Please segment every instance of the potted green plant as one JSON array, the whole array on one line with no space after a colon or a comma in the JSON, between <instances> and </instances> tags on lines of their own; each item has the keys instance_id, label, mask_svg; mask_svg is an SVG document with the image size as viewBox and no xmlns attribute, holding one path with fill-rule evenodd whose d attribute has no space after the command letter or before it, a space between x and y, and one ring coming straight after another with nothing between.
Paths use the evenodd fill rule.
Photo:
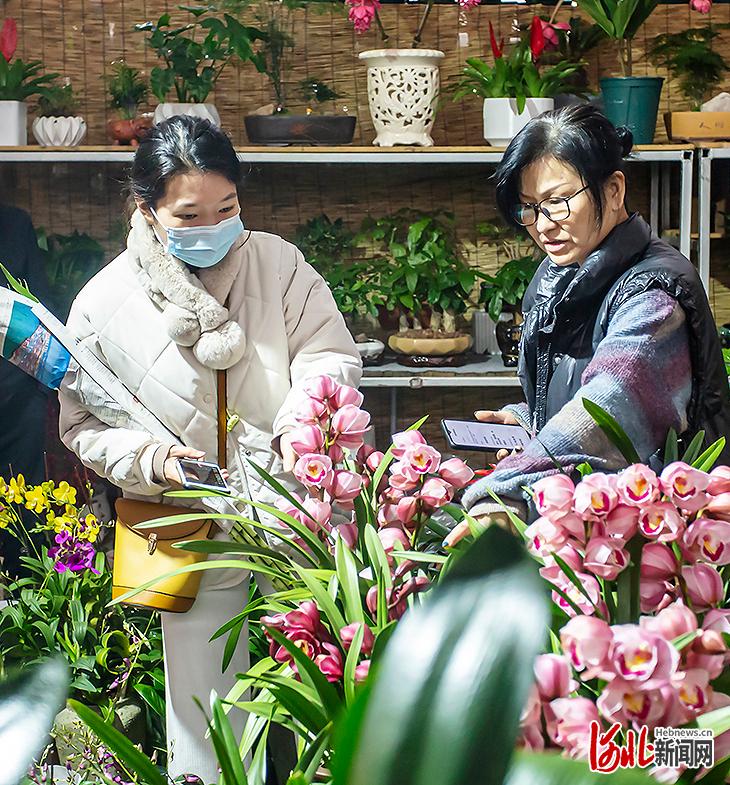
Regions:
<instances>
[{"instance_id":1,"label":"potted green plant","mask_svg":"<svg viewBox=\"0 0 730 785\"><path fill-rule=\"evenodd\" d=\"M483 100L484 138L493 146L504 147L534 117L555 107L553 96L565 91L569 78L577 72L582 64L563 60L547 68L541 68L538 61L545 47L545 39L541 20L536 15L532 20L529 37L523 35L507 57L504 52L504 41L498 44L490 21L490 42L495 65L490 65L479 58L468 58L462 76L454 87L454 101L475 95Z\"/></svg>"},{"instance_id":2,"label":"potted green plant","mask_svg":"<svg viewBox=\"0 0 730 785\"><path fill-rule=\"evenodd\" d=\"M58 74L41 74L42 62L37 60L26 62L19 58L14 58L18 40L17 27L14 19L6 18L0 31L0 146L23 146L27 144L27 110L26 99L43 94L50 83L56 78Z\"/></svg>"},{"instance_id":3,"label":"potted green plant","mask_svg":"<svg viewBox=\"0 0 730 785\"><path fill-rule=\"evenodd\" d=\"M381 146L408 145L433 146L432 132L440 93L440 62L444 57L444 52L435 49L421 48L424 32L434 4L434 0L425 0L411 48L381 48L362 52L357 56L367 65L368 103L376 135L373 144ZM348 15L357 35L367 32L375 21L382 43L388 47L389 37L383 25L378 11L380 4L377 0L345 0L345 5L349 7ZM462 20L467 10L477 4L478 0L468 0L459 3L458 11Z\"/></svg>"},{"instance_id":4,"label":"potted green plant","mask_svg":"<svg viewBox=\"0 0 730 785\"><path fill-rule=\"evenodd\" d=\"M579 8L589 15L615 43L618 52L621 71L621 77L607 77L600 80L605 114L616 127L625 126L632 130L635 144L651 144L654 138L659 102L663 81L661 77L633 76L633 55L632 46L635 35L657 6L658 0L633 0L629 3L624 0L577 0Z\"/></svg>"},{"instance_id":5,"label":"potted green plant","mask_svg":"<svg viewBox=\"0 0 730 785\"><path fill-rule=\"evenodd\" d=\"M103 266L105 255L104 248L90 235L76 231L68 235L56 234L49 234L41 227L37 230L38 244L44 258L46 274L51 288L53 300L60 316L65 320L70 309L71 303L85 283Z\"/></svg>"},{"instance_id":6,"label":"potted green plant","mask_svg":"<svg viewBox=\"0 0 730 785\"><path fill-rule=\"evenodd\" d=\"M138 69L131 67L122 60L112 63L112 72L104 77L109 97L109 107L117 113L118 117L107 122L108 133L114 144L129 144L136 147L152 125L152 115L148 113L139 114L139 106L146 101L149 91L149 85Z\"/></svg>"},{"instance_id":7,"label":"potted green plant","mask_svg":"<svg viewBox=\"0 0 730 785\"><path fill-rule=\"evenodd\" d=\"M514 257L502 266L495 275L487 276L480 286L479 303L483 307L496 326L496 336L505 366L512 367L517 365L519 342L522 326L521 300L540 263L533 254Z\"/></svg>"},{"instance_id":8,"label":"potted green plant","mask_svg":"<svg viewBox=\"0 0 730 785\"><path fill-rule=\"evenodd\" d=\"M77 114L78 106L78 101L74 95L72 86L69 82L63 85L50 85L38 99L37 115L32 124L33 134L39 145L46 147L73 147L78 146L86 134L87 128L84 118Z\"/></svg>"},{"instance_id":9,"label":"potted green plant","mask_svg":"<svg viewBox=\"0 0 730 785\"><path fill-rule=\"evenodd\" d=\"M471 346L471 336L457 330L456 318L467 311L471 294L479 275L464 259L461 245L456 234L454 216L445 212L424 213L406 209L378 219L366 218L356 242L365 248L377 272L376 285L382 305L378 306L381 326L399 331L389 337L389 346L399 354L431 356L460 354Z\"/></svg>"},{"instance_id":10,"label":"potted green plant","mask_svg":"<svg viewBox=\"0 0 730 785\"><path fill-rule=\"evenodd\" d=\"M311 219L296 229L294 241L310 264L320 273L327 283L338 307L353 334L363 360L372 360L381 355L385 347L382 342L355 331L354 320L360 316L377 317L377 306L383 301L376 284L378 270L367 261L353 260L354 235L345 225L341 217L332 222L327 215L323 214Z\"/></svg>"},{"instance_id":11,"label":"potted green plant","mask_svg":"<svg viewBox=\"0 0 730 785\"><path fill-rule=\"evenodd\" d=\"M181 5L177 8L191 15L194 21L180 26L172 26L170 13L163 13L157 21L135 25L135 30L147 33L147 44L164 64L153 67L150 76L151 91L160 103L154 111L155 123L177 114L189 114L205 118L219 126L220 117L215 106L206 102L223 70L233 58L252 62L261 70L262 62L252 45L266 36L254 27L245 26L230 14L224 13L221 18L215 14L216 6L189 6ZM174 91L176 102L167 102L168 95Z\"/></svg>"},{"instance_id":12,"label":"potted green plant","mask_svg":"<svg viewBox=\"0 0 730 785\"><path fill-rule=\"evenodd\" d=\"M669 137L680 140L714 140L730 138L730 112L702 112L702 103L709 98L712 89L718 86L729 69L728 64L713 45L713 41L719 34L719 29L728 29L729 25L707 26L699 28L692 28L675 33L660 34L655 38L648 53L649 59L657 66L667 68L672 78L677 81L679 89L690 105L691 111L671 112L664 115Z\"/></svg>"}]
</instances>

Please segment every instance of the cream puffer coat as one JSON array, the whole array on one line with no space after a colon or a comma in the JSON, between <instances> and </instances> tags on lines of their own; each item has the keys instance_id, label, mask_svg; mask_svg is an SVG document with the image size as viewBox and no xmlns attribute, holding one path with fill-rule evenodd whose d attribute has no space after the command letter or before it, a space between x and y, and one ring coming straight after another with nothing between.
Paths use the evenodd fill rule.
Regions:
<instances>
[{"instance_id":1,"label":"cream puffer coat","mask_svg":"<svg viewBox=\"0 0 730 785\"><path fill-rule=\"evenodd\" d=\"M236 343L243 355L227 370L228 410L241 419L228 434L228 466L233 487L260 500L271 501L273 497L245 461L250 458L291 486L292 475L282 477L282 462L271 446L273 439L295 424L293 413L306 379L325 374L356 388L362 375L358 351L323 279L305 261L299 249L279 237L261 232L245 232L226 257L228 269L234 269L222 314L236 330ZM184 445L205 451L207 460L217 461L217 394L216 370L201 363L196 347L190 345L200 333L184 343L171 327L169 303L151 287L129 242L128 249L92 278L76 298L67 325L165 425ZM157 497L168 488L161 480L162 460L170 445L162 445L143 431L105 425L61 387L60 435L63 442L88 467L121 488L125 496ZM180 263L159 250L169 262ZM178 273L191 279L188 271Z\"/></svg>"}]
</instances>

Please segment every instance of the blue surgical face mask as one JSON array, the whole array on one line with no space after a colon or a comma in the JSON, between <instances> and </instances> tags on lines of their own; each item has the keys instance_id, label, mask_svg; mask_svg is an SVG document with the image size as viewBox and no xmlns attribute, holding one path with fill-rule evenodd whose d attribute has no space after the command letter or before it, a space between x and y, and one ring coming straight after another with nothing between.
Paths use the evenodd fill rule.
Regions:
<instances>
[{"instance_id":1,"label":"blue surgical face mask","mask_svg":"<svg viewBox=\"0 0 730 785\"><path fill-rule=\"evenodd\" d=\"M208 268L214 266L224 258L236 240L245 229L239 213L214 225L204 226L178 227L166 227L160 220L154 209L150 208L153 215L166 231L168 240L166 249L169 253L187 264L197 268ZM163 244L158 235L158 240Z\"/></svg>"}]
</instances>

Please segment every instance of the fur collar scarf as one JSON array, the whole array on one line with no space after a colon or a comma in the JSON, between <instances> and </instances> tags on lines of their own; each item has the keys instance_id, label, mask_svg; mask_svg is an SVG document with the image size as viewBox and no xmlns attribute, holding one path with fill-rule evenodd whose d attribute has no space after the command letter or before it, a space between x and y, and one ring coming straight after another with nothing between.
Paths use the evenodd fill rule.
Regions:
<instances>
[{"instance_id":1,"label":"fur collar scarf","mask_svg":"<svg viewBox=\"0 0 730 785\"><path fill-rule=\"evenodd\" d=\"M192 274L184 263L166 252L141 212L137 210L132 217L127 244L128 258L139 281L147 294L161 310L168 334L176 344L192 348L195 357L202 365L215 370L228 369L242 359L246 346L245 337L239 324L231 319L225 304L241 266L241 254L237 252L245 241L243 237L236 241L226 257L213 267L200 270L197 275Z\"/></svg>"}]
</instances>

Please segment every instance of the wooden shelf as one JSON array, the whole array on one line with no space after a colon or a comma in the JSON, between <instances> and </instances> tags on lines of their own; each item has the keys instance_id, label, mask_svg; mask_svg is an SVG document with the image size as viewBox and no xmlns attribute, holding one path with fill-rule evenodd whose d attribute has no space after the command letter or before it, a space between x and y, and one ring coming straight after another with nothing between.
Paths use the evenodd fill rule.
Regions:
<instances>
[{"instance_id":1,"label":"wooden shelf","mask_svg":"<svg viewBox=\"0 0 730 785\"><path fill-rule=\"evenodd\" d=\"M334 147L288 146L282 147L247 146L235 148L242 161L252 163L313 163L356 164L401 163L407 164L442 163L499 163L505 149L486 146L451 147L404 147L382 148L370 146L344 146ZM21 147L0 147L0 162L47 163L52 162L63 163L128 163L134 158L134 148L117 146L82 146L75 148L44 148L36 146ZM681 161L692 155L695 148L691 145L651 145L636 147L632 155L633 160L657 162L666 161Z\"/></svg>"}]
</instances>

